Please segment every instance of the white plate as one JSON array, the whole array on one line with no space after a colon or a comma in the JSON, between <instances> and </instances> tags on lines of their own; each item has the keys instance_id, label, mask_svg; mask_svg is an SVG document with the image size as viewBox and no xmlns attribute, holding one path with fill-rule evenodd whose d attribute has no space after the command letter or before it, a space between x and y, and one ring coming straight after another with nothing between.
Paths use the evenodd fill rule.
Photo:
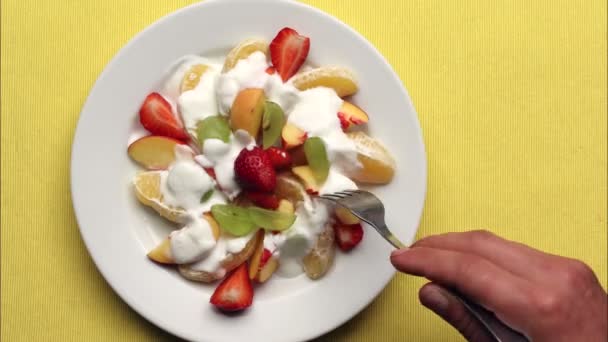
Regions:
<instances>
[{"instance_id":1,"label":"white plate","mask_svg":"<svg viewBox=\"0 0 608 342\"><path fill-rule=\"evenodd\" d=\"M314 282L303 276L292 279L275 278L256 290L253 306L242 314L230 316L217 313L208 302L214 287L184 280L173 269L160 267L147 259L145 254L169 232L169 226L136 202L130 182L137 168L128 158L126 150L129 133L141 102L161 78L164 70L181 55L214 53L227 50L249 36L262 36L270 40L283 26L290 26L311 38L310 61L318 65L335 64L348 66L358 74L360 90L353 100L370 114L369 131L386 143L398 161L396 178L390 185L373 189L386 203L388 226L407 244L414 238L422 211L426 188L426 161L419 123L409 97L397 76L381 55L362 36L336 19L318 10L296 2L269 0L221 0L195 4L164 17L139 34L120 51L99 77L82 110L72 147L71 182L74 208L84 242L101 273L116 292L133 308L151 322L176 335L190 340L227 341L288 341L310 339L332 330L355 315L372 301L393 277L394 270L388 261L391 247L368 226L363 243L349 254L338 253L335 264L326 277Z\"/></svg>"}]
</instances>

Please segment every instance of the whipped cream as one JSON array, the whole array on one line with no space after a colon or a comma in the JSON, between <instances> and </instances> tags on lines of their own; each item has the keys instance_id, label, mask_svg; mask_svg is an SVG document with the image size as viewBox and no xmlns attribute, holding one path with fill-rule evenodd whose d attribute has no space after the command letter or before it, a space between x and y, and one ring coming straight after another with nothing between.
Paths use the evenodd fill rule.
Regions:
<instances>
[{"instance_id":1,"label":"whipped cream","mask_svg":"<svg viewBox=\"0 0 608 342\"><path fill-rule=\"evenodd\" d=\"M234 134L230 136L230 142L226 143L218 139L207 139L204 144L202 154L195 157L196 161L206 168L213 168L215 172L217 181L223 192L231 199L235 197L240 193L241 189L236 180L234 170L234 162L238 156L242 149L251 147L255 145L255 141L245 130L237 130Z\"/></svg>"}]
</instances>

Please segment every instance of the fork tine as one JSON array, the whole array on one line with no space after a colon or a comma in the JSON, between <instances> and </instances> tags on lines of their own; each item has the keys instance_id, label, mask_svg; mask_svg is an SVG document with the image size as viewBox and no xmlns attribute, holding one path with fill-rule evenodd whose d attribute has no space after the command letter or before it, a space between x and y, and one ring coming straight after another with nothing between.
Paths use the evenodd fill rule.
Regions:
<instances>
[{"instance_id":1,"label":"fork tine","mask_svg":"<svg viewBox=\"0 0 608 342\"><path fill-rule=\"evenodd\" d=\"M343 191L334 193L335 195L339 195L343 197L348 197L353 195L353 193L347 190L348 191Z\"/></svg>"},{"instance_id":2,"label":"fork tine","mask_svg":"<svg viewBox=\"0 0 608 342\"><path fill-rule=\"evenodd\" d=\"M341 199L342 199L342 197L332 194L325 194L318 197L332 201L337 201Z\"/></svg>"}]
</instances>

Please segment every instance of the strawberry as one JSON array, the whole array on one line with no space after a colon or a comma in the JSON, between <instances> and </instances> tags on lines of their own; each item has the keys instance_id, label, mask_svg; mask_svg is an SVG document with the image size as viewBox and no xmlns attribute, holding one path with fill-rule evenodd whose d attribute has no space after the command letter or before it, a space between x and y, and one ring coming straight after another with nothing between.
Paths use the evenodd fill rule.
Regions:
<instances>
[{"instance_id":1,"label":"strawberry","mask_svg":"<svg viewBox=\"0 0 608 342\"><path fill-rule=\"evenodd\" d=\"M297 31L287 27L284 27L272 41L269 47L272 63L284 82L286 81L295 74L304 62L309 52L310 46L310 39L305 36L299 35Z\"/></svg>"},{"instance_id":2,"label":"strawberry","mask_svg":"<svg viewBox=\"0 0 608 342\"><path fill-rule=\"evenodd\" d=\"M204 169L209 176L215 180L217 180L217 179L214 168L204 168Z\"/></svg>"},{"instance_id":3,"label":"strawberry","mask_svg":"<svg viewBox=\"0 0 608 342\"><path fill-rule=\"evenodd\" d=\"M268 74L271 75L272 75L276 73L276 69L274 67L270 66L264 71Z\"/></svg>"},{"instance_id":4,"label":"strawberry","mask_svg":"<svg viewBox=\"0 0 608 342\"><path fill-rule=\"evenodd\" d=\"M248 198L256 205L263 208L274 210L279 207L279 200L276 195L262 192L247 191L243 194Z\"/></svg>"},{"instance_id":5,"label":"strawberry","mask_svg":"<svg viewBox=\"0 0 608 342\"><path fill-rule=\"evenodd\" d=\"M274 168L278 170L290 167L292 164L292 159L290 155L284 149L272 146L267 149L266 152Z\"/></svg>"},{"instance_id":6,"label":"strawberry","mask_svg":"<svg viewBox=\"0 0 608 342\"><path fill-rule=\"evenodd\" d=\"M188 136L178 120L173 114L171 106L160 94L154 92L147 96L139 111L140 119L141 124L149 131L154 134L173 138L184 141L188 140Z\"/></svg>"},{"instance_id":7,"label":"strawberry","mask_svg":"<svg viewBox=\"0 0 608 342\"><path fill-rule=\"evenodd\" d=\"M272 256L272 252L269 250L265 248L264 249L260 259L259 269L261 270L263 267Z\"/></svg>"},{"instance_id":8,"label":"strawberry","mask_svg":"<svg viewBox=\"0 0 608 342\"><path fill-rule=\"evenodd\" d=\"M348 251L352 249L360 243L362 239L364 233L361 224L346 225L344 224L337 223L333 225L335 233L336 242L339 248L344 251Z\"/></svg>"},{"instance_id":9,"label":"strawberry","mask_svg":"<svg viewBox=\"0 0 608 342\"><path fill-rule=\"evenodd\" d=\"M272 192L276 185L276 173L268 156L262 148L256 146L250 149L244 148L237 157L234 164L234 169L237 180L244 189L265 192Z\"/></svg>"},{"instance_id":10,"label":"strawberry","mask_svg":"<svg viewBox=\"0 0 608 342\"><path fill-rule=\"evenodd\" d=\"M239 311L248 307L252 304L253 296L253 288L248 273L248 268L246 263L243 263L231 274L222 281L218 286L211 297L210 302L212 304L222 311Z\"/></svg>"}]
</instances>

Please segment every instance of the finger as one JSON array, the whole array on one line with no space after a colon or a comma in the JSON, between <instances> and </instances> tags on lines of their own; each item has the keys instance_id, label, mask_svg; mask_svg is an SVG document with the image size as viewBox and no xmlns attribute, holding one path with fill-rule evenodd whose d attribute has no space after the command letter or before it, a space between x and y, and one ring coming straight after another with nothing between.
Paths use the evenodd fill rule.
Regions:
<instances>
[{"instance_id":1,"label":"finger","mask_svg":"<svg viewBox=\"0 0 608 342\"><path fill-rule=\"evenodd\" d=\"M424 238L416 242L413 246L435 248L474 254L484 258L516 275L533 281L544 282L550 281L551 277L547 277L548 272L553 272L553 266L556 260L555 256L544 253L519 243L506 240L491 233L486 231L472 231L461 233L450 233L432 236Z\"/></svg>"},{"instance_id":2,"label":"finger","mask_svg":"<svg viewBox=\"0 0 608 342\"><path fill-rule=\"evenodd\" d=\"M459 331L466 340L473 342L494 342L495 340L487 330L465 307L458 299L453 296L446 290L437 284L433 283L428 283L419 290L419 299L422 305L428 308Z\"/></svg>"},{"instance_id":3,"label":"finger","mask_svg":"<svg viewBox=\"0 0 608 342\"><path fill-rule=\"evenodd\" d=\"M531 299L532 287L528 281L514 275L485 259L475 255L453 251L423 247L414 247L414 248L398 250L391 255L391 261L398 270L410 274L424 277L433 281L456 289L490 311L494 312L502 321L515 328L526 328L529 321L526 308Z\"/></svg>"}]
</instances>

